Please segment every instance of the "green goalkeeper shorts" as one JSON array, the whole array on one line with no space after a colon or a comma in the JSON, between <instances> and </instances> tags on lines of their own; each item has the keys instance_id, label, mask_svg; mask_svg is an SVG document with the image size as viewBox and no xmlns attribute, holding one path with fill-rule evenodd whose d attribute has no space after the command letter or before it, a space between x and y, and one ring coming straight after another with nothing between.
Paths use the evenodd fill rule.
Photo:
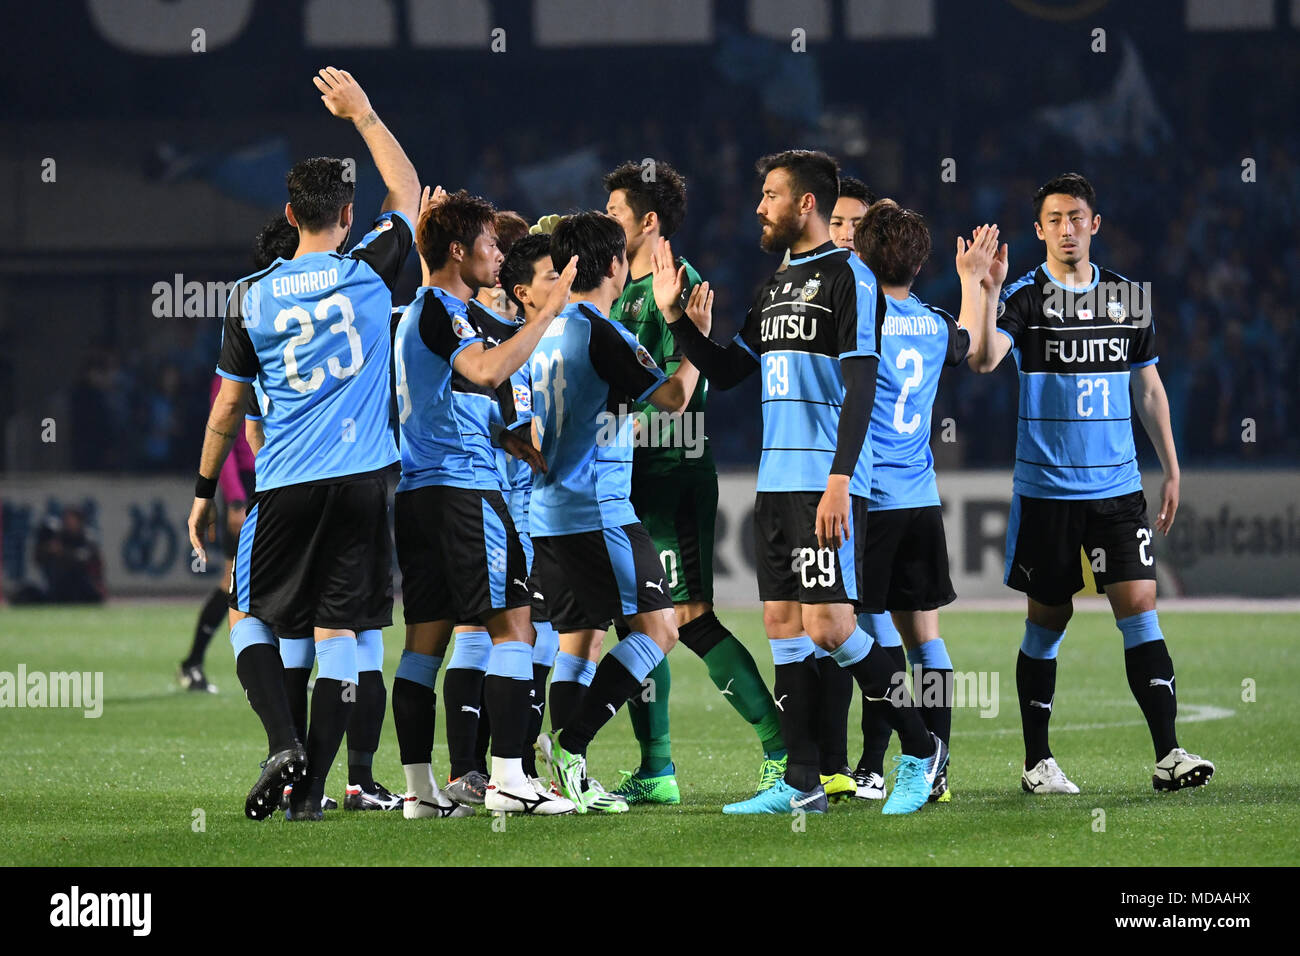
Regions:
<instances>
[{"instance_id":1,"label":"green goalkeeper shorts","mask_svg":"<svg viewBox=\"0 0 1300 956\"><path fill-rule=\"evenodd\" d=\"M659 472L634 469L631 490L631 501L639 519L651 538L660 558L673 603L700 601L713 603L713 549L718 500L717 473L711 468L680 467L670 471Z\"/></svg>"}]
</instances>

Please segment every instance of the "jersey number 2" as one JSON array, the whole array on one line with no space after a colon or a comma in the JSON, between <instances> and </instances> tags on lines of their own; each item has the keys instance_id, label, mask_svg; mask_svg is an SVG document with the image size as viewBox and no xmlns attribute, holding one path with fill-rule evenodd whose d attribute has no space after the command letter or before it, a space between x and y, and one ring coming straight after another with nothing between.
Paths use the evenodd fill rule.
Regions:
<instances>
[{"instance_id":1,"label":"jersey number 2","mask_svg":"<svg viewBox=\"0 0 1300 956\"><path fill-rule=\"evenodd\" d=\"M910 363L914 365L914 370L904 381L894 408L893 425L900 434L913 434L918 428L922 419L918 411L905 421L903 417L907 399L910 391L922 382L923 374L923 356L917 349L905 348L898 353L895 363L897 369L902 370Z\"/></svg>"},{"instance_id":2,"label":"jersey number 2","mask_svg":"<svg viewBox=\"0 0 1300 956\"><path fill-rule=\"evenodd\" d=\"M298 321L301 331L289 339L283 351L286 373L290 386L296 391L304 394L319 389L325 378L325 368L318 366L312 369L305 379L301 376L295 349L313 340L315 330L311 316L302 306L294 306L280 310L273 326L277 332L286 332L291 321ZM364 363L361 337L352 324L355 317L351 301L343 293L334 293L318 302L313 312L317 322L327 321L331 307L338 308L341 319L329 327L329 332L345 334L349 350L349 365L343 366L335 355L327 360L329 374L338 379L345 379L356 374Z\"/></svg>"}]
</instances>

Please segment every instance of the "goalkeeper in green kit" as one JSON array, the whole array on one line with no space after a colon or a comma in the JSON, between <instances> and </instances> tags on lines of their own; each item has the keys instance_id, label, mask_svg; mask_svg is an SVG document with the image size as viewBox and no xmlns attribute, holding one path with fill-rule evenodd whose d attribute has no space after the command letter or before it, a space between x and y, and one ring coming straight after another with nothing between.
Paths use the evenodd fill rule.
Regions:
<instances>
[{"instance_id":1,"label":"goalkeeper in green kit","mask_svg":"<svg viewBox=\"0 0 1300 956\"><path fill-rule=\"evenodd\" d=\"M674 603L680 641L704 661L710 677L731 706L754 728L763 754L757 791L765 790L784 776L787 760L774 701L751 655L713 612L713 548L718 496L717 472L704 434L703 414L708 384L701 378L683 415L671 417L646 405L638 405L638 438L634 456L631 499L635 512L655 544L664 568L664 583ZM680 225L686 209L685 180L666 162L629 162L606 175L607 213L624 226L630 281L611 310L611 317L631 332L659 367L670 375L683 361L653 295L651 257L661 238L669 239ZM625 774L616 792L630 803L679 803L680 795L671 750L669 711L671 679L667 657L648 676L641 693L629 700L629 712L641 752L641 767ZM684 274L683 300L702 279L683 258L675 263Z\"/></svg>"}]
</instances>

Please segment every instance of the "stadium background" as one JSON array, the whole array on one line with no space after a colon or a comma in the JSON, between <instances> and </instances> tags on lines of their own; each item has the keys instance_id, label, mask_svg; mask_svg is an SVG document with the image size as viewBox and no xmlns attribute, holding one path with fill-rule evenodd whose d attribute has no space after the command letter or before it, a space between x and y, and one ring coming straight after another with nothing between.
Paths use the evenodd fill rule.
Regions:
<instances>
[{"instance_id":1,"label":"stadium background","mask_svg":"<svg viewBox=\"0 0 1300 956\"><path fill-rule=\"evenodd\" d=\"M5 592L37 579L34 544L67 507L82 511L98 541L109 595L202 594L218 570L194 573L184 530L225 299L205 291L247 272L253 234L284 202L283 174L294 159L322 153L358 157L358 216L377 210L382 188L354 132L325 115L309 77L326 62L352 70L428 182L471 189L530 217L605 204L600 174L625 159L666 159L688 176L690 209L675 244L718 289L717 334L737 329L753 286L774 264L756 244L754 158L793 145L831 150L849 173L928 216L936 247L915 288L924 300L956 311L953 236L984 220L1001 223L1016 277L1042 261L1028 198L1050 174L1078 169L1096 184L1103 221L1093 259L1152 285L1161 358L1184 472L1182 509L1171 539L1159 542L1164 593L1286 595L1300 588L1300 410L1292 380L1300 350L1294 304L1300 294L1300 107L1300 2L1184 0L1142 2L775 0L740 2L537 0L530 2L93 0L50 4L11 26L0 142L0 492ZM935 405L935 439L957 588L963 596L998 595L1015 430L1015 373L1006 366L990 377L950 372ZM753 602L747 515L759 432L755 384L711 397L710 437L724 476L718 591L724 604ZM1139 430L1147 477L1158 485L1158 463ZM404 294L419 283L414 256L404 274Z\"/></svg>"}]
</instances>

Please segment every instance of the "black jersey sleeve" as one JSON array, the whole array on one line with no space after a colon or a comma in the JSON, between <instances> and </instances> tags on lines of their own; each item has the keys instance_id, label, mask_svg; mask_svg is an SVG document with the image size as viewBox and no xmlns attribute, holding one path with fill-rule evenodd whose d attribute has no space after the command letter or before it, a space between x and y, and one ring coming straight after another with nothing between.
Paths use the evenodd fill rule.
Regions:
<instances>
[{"instance_id":1,"label":"black jersey sleeve","mask_svg":"<svg viewBox=\"0 0 1300 956\"><path fill-rule=\"evenodd\" d=\"M247 383L252 382L260 369L260 361L248 332L244 311L253 289L240 282L231 294L228 301L224 320L221 349L216 372L224 377Z\"/></svg>"},{"instance_id":2,"label":"black jersey sleeve","mask_svg":"<svg viewBox=\"0 0 1300 956\"><path fill-rule=\"evenodd\" d=\"M451 315L440 300L434 295L424 295L422 302L418 328L421 340L429 351L451 363L457 352L466 345L483 342L476 328L463 316Z\"/></svg>"},{"instance_id":3,"label":"black jersey sleeve","mask_svg":"<svg viewBox=\"0 0 1300 956\"><path fill-rule=\"evenodd\" d=\"M630 333L601 316L588 314L591 332L587 349L593 369L602 380L634 401L644 402L667 378L649 354Z\"/></svg>"},{"instance_id":4,"label":"black jersey sleeve","mask_svg":"<svg viewBox=\"0 0 1300 956\"><path fill-rule=\"evenodd\" d=\"M970 349L970 335L968 330L963 327L948 313L943 310L932 307L932 311L945 321L948 336L946 353L944 362L945 366L955 366L965 361Z\"/></svg>"},{"instance_id":5,"label":"black jersey sleeve","mask_svg":"<svg viewBox=\"0 0 1300 956\"><path fill-rule=\"evenodd\" d=\"M1130 367L1141 367L1159 362L1154 337L1154 327L1150 301L1138 284L1133 282L1133 314L1131 320L1135 328L1130 356Z\"/></svg>"},{"instance_id":6,"label":"black jersey sleeve","mask_svg":"<svg viewBox=\"0 0 1300 956\"><path fill-rule=\"evenodd\" d=\"M365 263L385 282L391 293L395 287L398 276L412 246L413 234L411 225L404 214L398 211L391 211L382 214L376 219L371 229L347 255Z\"/></svg>"},{"instance_id":7,"label":"black jersey sleeve","mask_svg":"<svg viewBox=\"0 0 1300 956\"><path fill-rule=\"evenodd\" d=\"M1005 334L1011 339L1013 346L1017 344L1021 335L1029 324L1028 308L1030 301L1029 285L1021 285L1008 292L1004 292L997 308L996 326L999 331Z\"/></svg>"}]
</instances>

